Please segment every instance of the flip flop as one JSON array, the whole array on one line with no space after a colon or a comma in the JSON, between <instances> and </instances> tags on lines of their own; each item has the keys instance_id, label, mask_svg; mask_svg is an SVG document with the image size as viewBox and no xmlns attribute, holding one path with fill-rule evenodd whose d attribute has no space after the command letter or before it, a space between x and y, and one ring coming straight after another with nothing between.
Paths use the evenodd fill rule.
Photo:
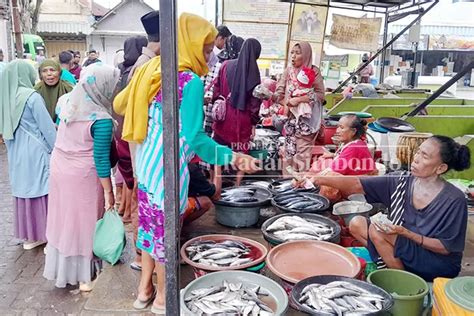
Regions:
<instances>
[{"instance_id":1,"label":"flip flop","mask_svg":"<svg viewBox=\"0 0 474 316\"><path fill-rule=\"evenodd\" d=\"M166 315L166 311L165 307L157 307L154 305L153 304L150 311L154 314L157 315Z\"/></svg>"},{"instance_id":2,"label":"flip flop","mask_svg":"<svg viewBox=\"0 0 474 316\"><path fill-rule=\"evenodd\" d=\"M136 262L132 262L130 265L130 268L137 271L142 271L142 267L138 264Z\"/></svg>"},{"instance_id":3,"label":"flip flop","mask_svg":"<svg viewBox=\"0 0 474 316\"><path fill-rule=\"evenodd\" d=\"M155 298L156 294L156 288L153 293L147 300L143 301L138 299L138 298L134 301L133 306L135 309L140 310L146 309L150 303L152 303Z\"/></svg>"}]
</instances>

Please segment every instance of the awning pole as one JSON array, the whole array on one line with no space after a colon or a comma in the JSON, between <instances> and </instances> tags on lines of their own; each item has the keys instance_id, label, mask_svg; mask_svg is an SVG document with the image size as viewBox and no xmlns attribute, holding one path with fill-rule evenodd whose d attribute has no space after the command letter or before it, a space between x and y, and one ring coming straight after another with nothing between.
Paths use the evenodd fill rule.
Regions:
<instances>
[{"instance_id":1,"label":"awning pole","mask_svg":"<svg viewBox=\"0 0 474 316\"><path fill-rule=\"evenodd\" d=\"M430 96L419 104L419 105L405 116L404 115L403 119L414 116L429 105L431 102L437 98L450 87L463 77L466 73L470 72L474 67L474 61L473 61L465 67L448 81L444 84Z\"/></svg>"},{"instance_id":2,"label":"awning pole","mask_svg":"<svg viewBox=\"0 0 474 316\"><path fill-rule=\"evenodd\" d=\"M163 146L167 149L163 151L164 161L164 182L165 192L164 201L165 223L165 242L166 272L165 276L166 284L166 315L180 315L179 292L180 287L179 258L179 243L180 239L179 218L179 149L179 117L178 94L177 57L177 33L176 0L159 0L160 16L161 67L162 75L162 87L163 135Z\"/></svg>"}]
</instances>

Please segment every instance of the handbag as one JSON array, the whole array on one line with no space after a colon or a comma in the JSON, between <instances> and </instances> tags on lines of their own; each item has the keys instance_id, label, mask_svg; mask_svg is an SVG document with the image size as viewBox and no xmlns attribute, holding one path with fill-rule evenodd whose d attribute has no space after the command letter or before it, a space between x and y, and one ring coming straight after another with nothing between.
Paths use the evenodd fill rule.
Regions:
<instances>
[{"instance_id":1,"label":"handbag","mask_svg":"<svg viewBox=\"0 0 474 316\"><path fill-rule=\"evenodd\" d=\"M224 121L225 119L226 113L226 109L227 101L230 95L230 92L228 96L228 97L219 96L215 102L213 103L211 112L213 121Z\"/></svg>"}]
</instances>

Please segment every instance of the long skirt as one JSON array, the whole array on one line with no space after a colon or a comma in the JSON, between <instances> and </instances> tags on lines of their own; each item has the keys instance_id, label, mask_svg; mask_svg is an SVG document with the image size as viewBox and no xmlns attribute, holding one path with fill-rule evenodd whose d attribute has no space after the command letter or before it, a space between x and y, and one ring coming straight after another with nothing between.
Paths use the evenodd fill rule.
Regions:
<instances>
[{"instance_id":1,"label":"long skirt","mask_svg":"<svg viewBox=\"0 0 474 316\"><path fill-rule=\"evenodd\" d=\"M46 229L47 215L48 195L35 198L22 198L14 197L14 234L15 238L31 241L46 241Z\"/></svg>"}]
</instances>

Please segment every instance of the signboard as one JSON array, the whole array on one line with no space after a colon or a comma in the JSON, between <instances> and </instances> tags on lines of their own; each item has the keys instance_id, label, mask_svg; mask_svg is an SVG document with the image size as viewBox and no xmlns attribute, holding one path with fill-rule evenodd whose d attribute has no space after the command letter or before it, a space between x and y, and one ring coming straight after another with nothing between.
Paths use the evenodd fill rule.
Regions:
<instances>
[{"instance_id":1,"label":"signboard","mask_svg":"<svg viewBox=\"0 0 474 316\"><path fill-rule=\"evenodd\" d=\"M328 7L296 4L294 10L291 34L291 39L305 41L322 43L324 39L324 33L328 10Z\"/></svg>"},{"instance_id":2,"label":"signboard","mask_svg":"<svg viewBox=\"0 0 474 316\"><path fill-rule=\"evenodd\" d=\"M341 55L325 55L324 53L322 60L323 61L329 62L331 63L340 65L342 67L347 67L348 65L349 54Z\"/></svg>"},{"instance_id":3,"label":"signboard","mask_svg":"<svg viewBox=\"0 0 474 316\"><path fill-rule=\"evenodd\" d=\"M281 23L288 24L290 12L290 4L271 0L241 0L237 1L233 0L224 0L223 7L223 17L224 21L254 22Z\"/></svg>"},{"instance_id":4,"label":"signboard","mask_svg":"<svg viewBox=\"0 0 474 316\"><path fill-rule=\"evenodd\" d=\"M432 50L474 50L474 37L466 37L451 35L445 36L447 35L430 35L429 44L429 49Z\"/></svg>"},{"instance_id":5,"label":"signboard","mask_svg":"<svg viewBox=\"0 0 474 316\"><path fill-rule=\"evenodd\" d=\"M333 14L333 23L331 31L330 44L343 49L351 49L365 51L376 51L378 48L378 40L382 22L382 18L359 18L351 17L335 14Z\"/></svg>"},{"instance_id":6,"label":"signboard","mask_svg":"<svg viewBox=\"0 0 474 316\"><path fill-rule=\"evenodd\" d=\"M232 33L245 38L256 38L261 43L262 49L260 58L269 59L285 59L287 46L286 45L288 30L288 26L283 24L250 23L226 22L225 23Z\"/></svg>"}]
</instances>

